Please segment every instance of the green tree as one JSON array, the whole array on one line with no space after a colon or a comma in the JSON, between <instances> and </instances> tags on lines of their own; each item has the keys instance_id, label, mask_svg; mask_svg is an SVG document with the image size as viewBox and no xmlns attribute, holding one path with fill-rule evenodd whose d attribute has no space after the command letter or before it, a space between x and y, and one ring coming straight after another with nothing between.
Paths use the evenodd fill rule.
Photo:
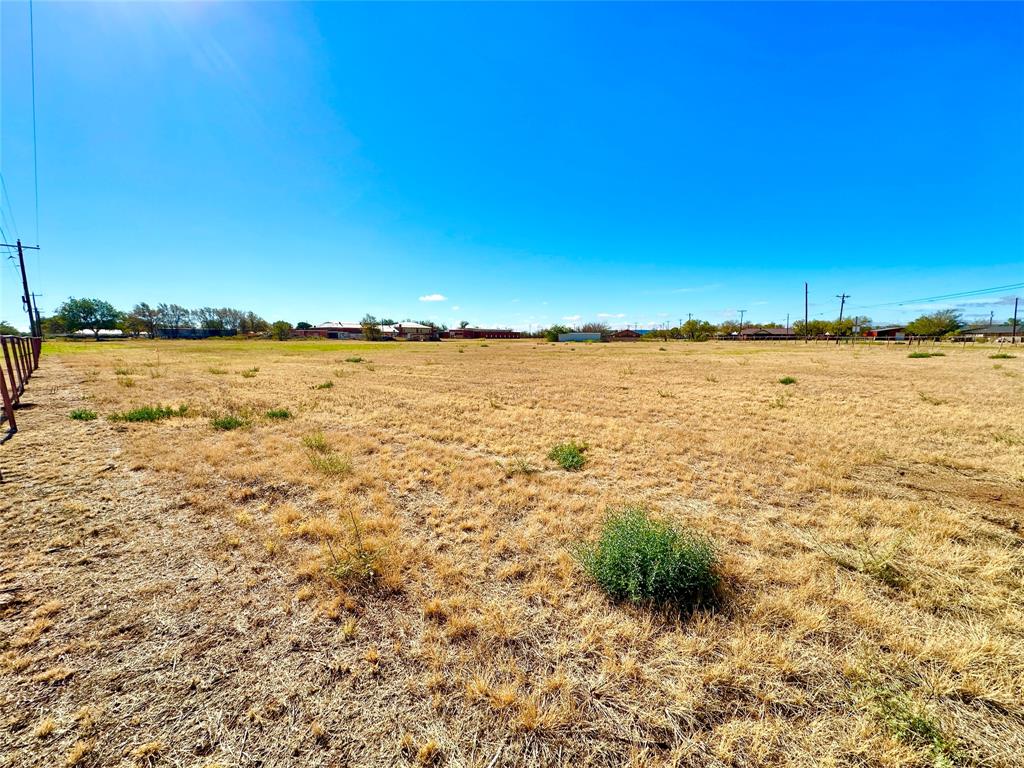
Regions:
<instances>
[{"instance_id":1,"label":"green tree","mask_svg":"<svg viewBox=\"0 0 1024 768\"><path fill-rule=\"evenodd\" d=\"M89 298L77 299L71 297L61 305L57 313L62 319L66 328L70 332L86 329L90 329L98 340L100 330L114 329L117 325L121 318L121 314L108 302L102 300Z\"/></svg>"},{"instance_id":2,"label":"green tree","mask_svg":"<svg viewBox=\"0 0 1024 768\"><path fill-rule=\"evenodd\" d=\"M132 308L131 315L140 319L145 324L145 330L152 339L156 336L156 328L160 317L160 313L158 309L152 307L145 302L140 302Z\"/></svg>"},{"instance_id":3,"label":"green tree","mask_svg":"<svg viewBox=\"0 0 1024 768\"><path fill-rule=\"evenodd\" d=\"M302 321L296 323L296 329L305 330L311 329L314 327L310 323Z\"/></svg>"},{"instance_id":4,"label":"green tree","mask_svg":"<svg viewBox=\"0 0 1024 768\"><path fill-rule=\"evenodd\" d=\"M953 332L959 329L963 322L960 313L954 310L942 310L932 313L922 315L907 325L907 333L914 336L942 336Z\"/></svg>"},{"instance_id":5,"label":"green tree","mask_svg":"<svg viewBox=\"0 0 1024 768\"><path fill-rule=\"evenodd\" d=\"M140 317L132 313L126 313L122 315L117 327L125 334L133 337L137 337L147 330L146 322Z\"/></svg>"},{"instance_id":6,"label":"green tree","mask_svg":"<svg viewBox=\"0 0 1024 768\"><path fill-rule=\"evenodd\" d=\"M680 328L682 338L692 341L706 341L714 335L715 328L710 322L694 318L686 321Z\"/></svg>"},{"instance_id":7,"label":"green tree","mask_svg":"<svg viewBox=\"0 0 1024 768\"><path fill-rule=\"evenodd\" d=\"M589 322L584 324L580 328L581 332L594 333L599 333L603 341L608 339L611 335L612 331L608 324L600 322Z\"/></svg>"},{"instance_id":8,"label":"green tree","mask_svg":"<svg viewBox=\"0 0 1024 768\"><path fill-rule=\"evenodd\" d=\"M293 328L290 322L278 320L271 325L270 334L271 338L275 340L282 341L288 340L291 336Z\"/></svg>"},{"instance_id":9,"label":"green tree","mask_svg":"<svg viewBox=\"0 0 1024 768\"><path fill-rule=\"evenodd\" d=\"M470 324L469 321L463 320L459 322L459 328L462 329L468 328Z\"/></svg>"},{"instance_id":10,"label":"green tree","mask_svg":"<svg viewBox=\"0 0 1024 768\"><path fill-rule=\"evenodd\" d=\"M572 332L572 329L563 325L554 325L544 330L544 336L547 341L553 341L557 342L560 334L568 333Z\"/></svg>"},{"instance_id":11,"label":"green tree","mask_svg":"<svg viewBox=\"0 0 1024 768\"><path fill-rule=\"evenodd\" d=\"M363 318L361 322L361 326L364 338L369 341L376 341L381 339L382 335L381 328L381 324L374 315L367 313Z\"/></svg>"},{"instance_id":12,"label":"green tree","mask_svg":"<svg viewBox=\"0 0 1024 768\"><path fill-rule=\"evenodd\" d=\"M22 335L20 331L12 325L4 321L0 321L0 335Z\"/></svg>"}]
</instances>

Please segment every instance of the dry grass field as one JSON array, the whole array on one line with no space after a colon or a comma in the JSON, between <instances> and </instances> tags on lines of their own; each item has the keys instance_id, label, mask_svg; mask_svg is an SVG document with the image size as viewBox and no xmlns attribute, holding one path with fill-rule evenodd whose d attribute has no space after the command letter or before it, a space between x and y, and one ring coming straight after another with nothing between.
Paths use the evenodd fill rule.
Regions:
<instances>
[{"instance_id":1,"label":"dry grass field","mask_svg":"<svg viewBox=\"0 0 1024 768\"><path fill-rule=\"evenodd\" d=\"M0 450L3 472L0 556L0 765L441 766L1020 766L1024 753L1024 358L990 359L996 347L946 347L944 356L912 360L905 346L642 343L637 344L264 342L214 341L49 344L19 420L22 431ZM684 615L611 603L573 558L573 546L596 536L608 507L644 503L659 517L712 536L719 549L723 587L718 606ZM566 472L546 457L552 447L569 439L587 444L585 467ZM157 421L127 422L107 418L146 405L188 409ZM76 408L94 411L95 421L68 418Z\"/></svg>"}]
</instances>

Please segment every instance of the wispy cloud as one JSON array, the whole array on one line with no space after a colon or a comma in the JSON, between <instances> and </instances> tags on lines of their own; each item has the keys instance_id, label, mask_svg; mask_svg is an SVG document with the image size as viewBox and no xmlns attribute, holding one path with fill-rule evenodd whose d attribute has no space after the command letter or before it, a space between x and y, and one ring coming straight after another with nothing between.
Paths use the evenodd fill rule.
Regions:
<instances>
[{"instance_id":1,"label":"wispy cloud","mask_svg":"<svg viewBox=\"0 0 1024 768\"><path fill-rule=\"evenodd\" d=\"M581 319L581 315L574 315L566 316L562 317L562 320L568 322L576 322Z\"/></svg>"},{"instance_id":2,"label":"wispy cloud","mask_svg":"<svg viewBox=\"0 0 1024 768\"><path fill-rule=\"evenodd\" d=\"M451 308L453 312L458 312L458 311L463 308L457 305Z\"/></svg>"},{"instance_id":3,"label":"wispy cloud","mask_svg":"<svg viewBox=\"0 0 1024 768\"><path fill-rule=\"evenodd\" d=\"M439 293L435 293L424 295L419 297L419 301L424 302L440 302L447 301L447 297Z\"/></svg>"},{"instance_id":4,"label":"wispy cloud","mask_svg":"<svg viewBox=\"0 0 1024 768\"><path fill-rule=\"evenodd\" d=\"M621 319L625 317L625 313L598 313L597 316L598 318L609 319Z\"/></svg>"}]
</instances>

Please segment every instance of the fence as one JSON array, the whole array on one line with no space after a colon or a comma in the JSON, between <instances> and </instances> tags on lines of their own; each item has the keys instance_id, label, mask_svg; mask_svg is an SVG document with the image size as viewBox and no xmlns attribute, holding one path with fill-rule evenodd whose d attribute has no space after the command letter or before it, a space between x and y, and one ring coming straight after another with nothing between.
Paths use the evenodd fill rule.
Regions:
<instances>
[{"instance_id":1,"label":"fence","mask_svg":"<svg viewBox=\"0 0 1024 768\"><path fill-rule=\"evenodd\" d=\"M3 407L0 413L0 426L6 430L0 436L0 443L4 442L12 436L17 430L15 411L29 379L38 366L41 347L41 338L20 336L0 336L0 346L3 352L3 365L0 371L0 395L2 395Z\"/></svg>"}]
</instances>

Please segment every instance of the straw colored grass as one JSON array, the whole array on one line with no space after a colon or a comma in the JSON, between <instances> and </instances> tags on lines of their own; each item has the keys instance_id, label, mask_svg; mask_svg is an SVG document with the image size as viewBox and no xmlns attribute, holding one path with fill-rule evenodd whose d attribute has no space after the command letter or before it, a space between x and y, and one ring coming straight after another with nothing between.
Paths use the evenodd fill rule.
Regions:
<instances>
[{"instance_id":1,"label":"straw colored grass","mask_svg":"<svg viewBox=\"0 0 1024 768\"><path fill-rule=\"evenodd\" d=\"M545 766L549 765L842 766L1018 765L1024 750L1024 478L1023 360L1006 358L996 370L984 350L941 345L942 361L909 360L907 347L721 343L559 345L522 341L485 344L207 341L48 344L16 437L3 446L5 486L0 555L0 751L14 765L60 764ZM715 543L716 599L690 613L611 599L575 558L580 542L598 542L608 509L629 506ZM69 422L68 412L85 406L106 417L164 403L187 407L182 416L140 424ZM568 472L547 455L570 437L586 448L584 470ZM141 371L158 359L162 375L120 387L114 365ZM245 429L211 430L211 420L226 413L255 414ZM373 366L338 365L355 355L373 358ZM259 418L286 403L290 419ZM781 372L800 382L780 395ZM210 375L259 369L255 377Z\"/></svg>"}]
</instances>

